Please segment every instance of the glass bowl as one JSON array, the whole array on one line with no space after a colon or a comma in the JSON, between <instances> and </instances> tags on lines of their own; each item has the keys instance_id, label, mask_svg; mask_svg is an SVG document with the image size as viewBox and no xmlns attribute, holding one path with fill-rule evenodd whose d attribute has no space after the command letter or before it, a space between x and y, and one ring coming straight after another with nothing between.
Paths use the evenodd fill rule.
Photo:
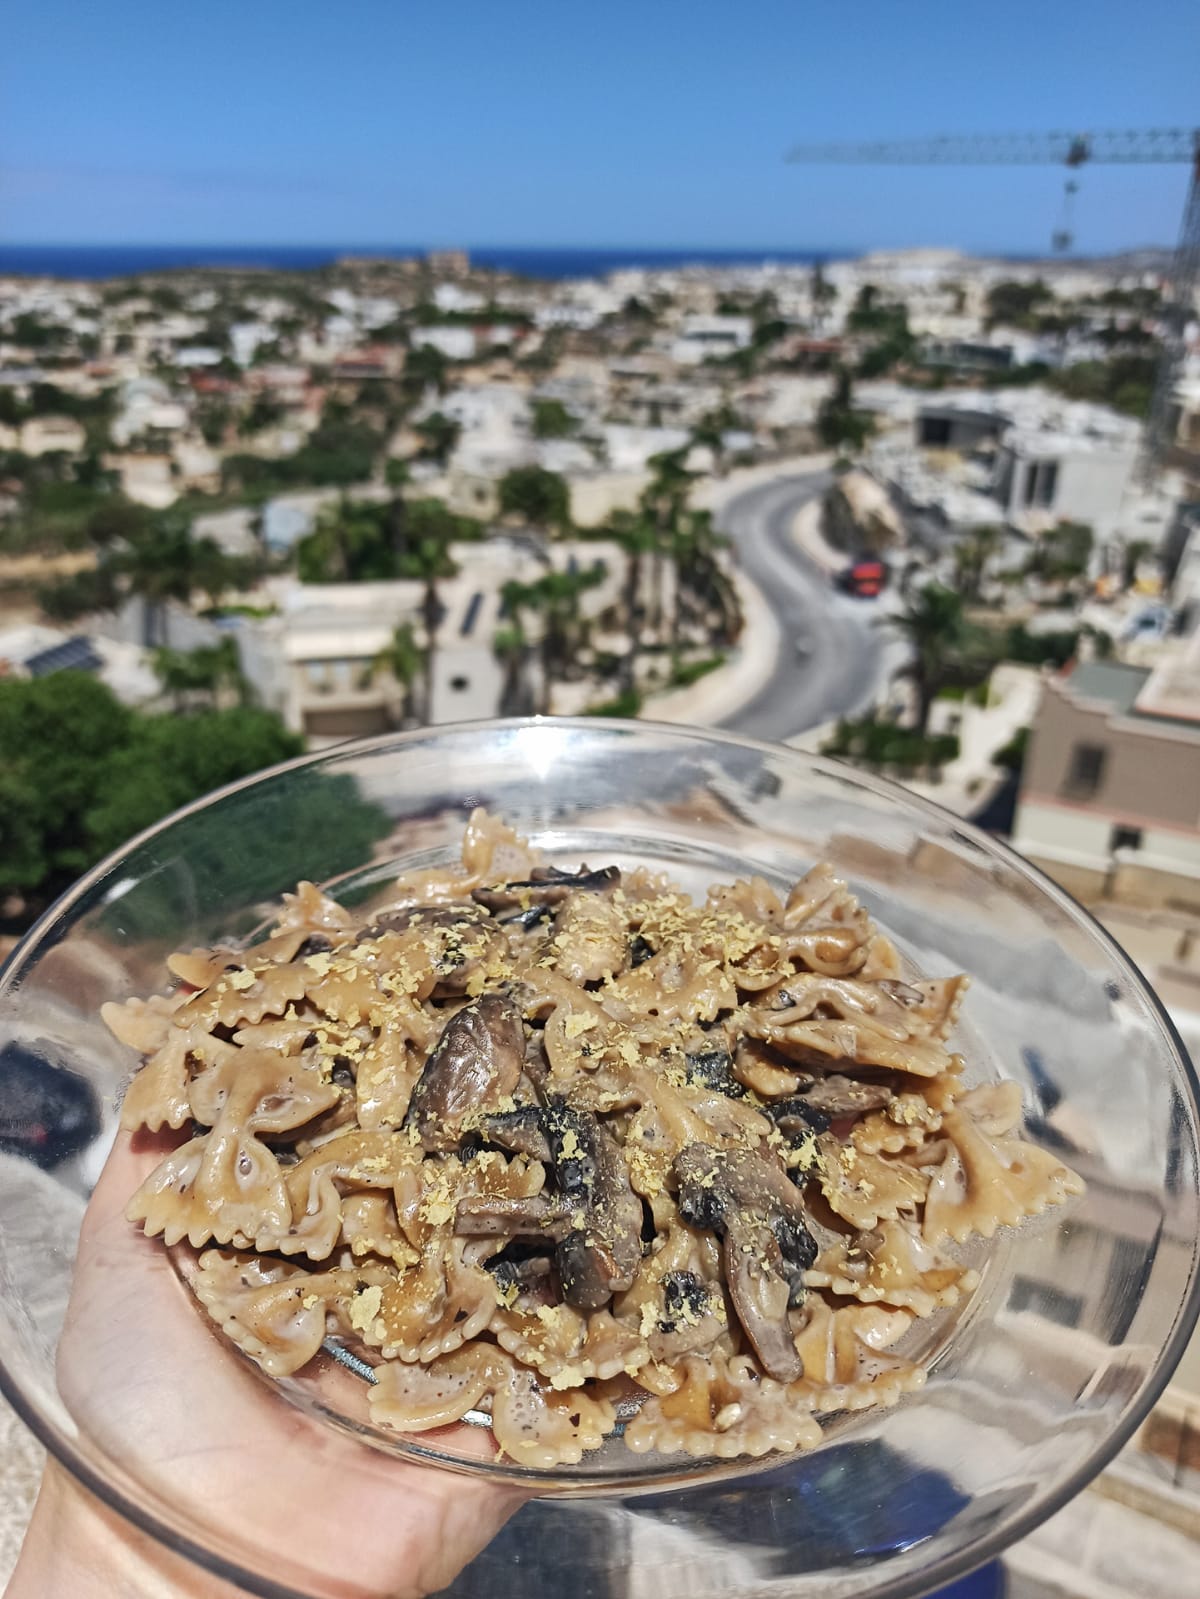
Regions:
<instances>
[{"instance_id":1,"label":"glass bowl","mask_svg":"<svg viewBox=\"0 0 1200 1599\"><path fill-rule=\"evenodd\" d=\"M130 1359L119 1340L104 1342L82 1393L62 1331L84 1207L113 1140L117 1104L134 1059L97 1020L100 1003L164 989L166 953L231 935L251 937L301 876L360 906L384 897L397 872L456 858L467 813L483 803L561 862L651 866L701 893L711 881L757 873L786 888L816 860L830 861L916 968L933 977L964 969L974 977L956 1039L974 1080L1015 1079L1023 1089L1028 1137L1063 1156L1087 1179L1087 1194L987 1246L979 1292L922 1331L929 1382L894 1409L830 1417L821 1448L806 1456L726 1463L633 1455L615 1440L578 1466L540 1474L476 1457L466 1444L389 1436L366 1425L358 1379L342 1371L270 1386L314 1490L296 1509L297 1526L322 1515L320 1484L335 1482L365 1507L385 1504L402 1455L554 1496L531 1504L453 1586L454 1593L556 1594L583 1581L587 1592L694 1596L779 1591L809 1599L925 1592L987 1559L1076 1494L1130 1436L1166 1382L1197 1317L1196 1241L1200 1234L1196 1080L1168 1018L1128 958L1064 892L1008 850L935 806L836 763L721 734L635 723L539 720L453 726L339 747L227 789L161 823L89 873L34 928L0 973L0 1043L8 1136L0 1160L0 1372L5 1393L73 1475L146 1531L253 1592L321 1599L382 1591L318 1538L273 1536L199 1493L189 1453L157 1446L162 1361L178 1405L204 1406L170 1351L150 1351L143 1402L108 1402L104 1362ZM64 1131L9 1088L16 1061L41 1074L47 1105L66 1104Z\"/></svg>"}]
</instances>

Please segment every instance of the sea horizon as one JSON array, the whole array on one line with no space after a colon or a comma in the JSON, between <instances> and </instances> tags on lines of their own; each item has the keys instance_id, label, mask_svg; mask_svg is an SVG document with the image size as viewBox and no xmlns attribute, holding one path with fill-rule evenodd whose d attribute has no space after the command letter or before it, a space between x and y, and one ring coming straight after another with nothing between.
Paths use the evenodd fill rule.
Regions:
<instances>
[{"instance_id":1,"label":"sea horizon","mask_svg":"<svg viewBox=\"0 0 1200 1599\"><path fill-rule=\"evenodd\" d=\"M454 246L405 245L155 244L0 244L0 275L94 280L208 267L268 270L315 270L348 258L411 259ZM774 262L804 266L853 257L863 252L849 249L817 249L623 246L463 246L474 266L535 278L555 280L592 277L621 269L758 265Z\"/></svg>"}]
</instances>

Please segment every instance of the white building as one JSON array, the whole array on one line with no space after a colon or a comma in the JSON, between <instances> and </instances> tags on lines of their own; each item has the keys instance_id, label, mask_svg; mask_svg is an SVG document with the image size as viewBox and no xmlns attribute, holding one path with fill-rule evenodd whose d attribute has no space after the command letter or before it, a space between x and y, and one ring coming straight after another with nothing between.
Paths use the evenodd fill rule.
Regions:
<instances>
[{"instance_id":1,"label":"white building","mask_svg":"<svg viewBox=\"0 0 1200 1599\"><path fill-rule=\"evenodd\" d=\"M286 578L270 586L278 614L240 627L237 633L243 669L264 704L278 711L289 725L318 745L387 730L396 725L399 709L396 684L375 663L398 625L409 622L420 639L423 584L409 581L308 586ZM500 621L501 591L507 580L533 581L550 566L602 564L605 580L581 598L584 615L595 615L619 598L624 558L615 546L595 542L558 544L545 553L532 540L493 538L484 543L452 546L459 573L437 585L443 610L434 658L432 721L439 723L494 716L499 708L502 674L491 645Z\"/></svg>"},{"instance_id":2,"label":"white building","mask_svg":"<svg viewBox=\"0 0 1200 1599\"><path fill-rule=\"evenodd\" d=\"M449 360L471 360L476 353L477 339L474 327L453 324L435 324L411 329L410 343L413 348L431 347L437 350Z\"/></svg>"},{"instance_id":3,"label":"white building","mask_svg":"<svg viewBox=\"0 0 1200 1599\"><path fill-rule=\"evenodd\" d=\"M132 440L150 431L174 433L184 431L190 422L187 408L172 396L166 384L155 378L141 377L124 383L119 392L117 413L110 426L110 439L119 448L124 448Z\"/></svg>"},{"instance_id":4,"label":"white building","mask_svg":"<svg viewBox=\"0 0 1200 1599\"><path fill-rule=\"evenodd\" d=\"M607 424L600 430L609 466L614 472L625 473L644 472L653 457L685 448L691 435L683 428L637 427L621 424Z\"/></svg>"},{"instance_id":5,"label":"white building","mask_svg":"<svg viewBox=\"0 0 1200 1599\"><path fill-rule=\"evenodd\" d=\"M25 455L38 456L59 452L76 453L82 450L86 442L86 434L82 425L72 417L55 415L44 415L29 419L20 426L16 447Z\"/></svg>"},{"instance_id":6,"label":"white building","mask_svg":"<svg viewBox=\"0 0 1200 1599\"><path fill-rule=\"evenodd\" d=\"M1091 525L1100 543L1116 538L1147 537L1154 541L1161 537L1170 511L1161 496L1149 496L1137 488L1133 477L1140 445L1140 424L1103 406L1064 400L1039 389L945 392L922 400L916 409L912 471L922 471L922 451L958 452L976 463L967 486L991 499L997 516L1032 537L1065 520ZM894 451L897 482L904 478L904 451Z\"/></svg>"},{"instance_id":7,"label":"white building","mask_svg":"<svg viewBox=\"0 0 1200 1599\"><path fill-rule=\"evenodd\" d=\"M671 346L671 356L678 364L697 364L709 358L729 356L750 345L753 334L753 323L749 317L728 315L690 315L685 317L677 336Z\"/></svg>"},{"instance_id":8,"label":"white building","mask_svg":"<svg viewBox=\"0 0 1200 1599\"><path fill-rule=\"evenodd\" d=\"M1005 435L997 460L994 493L1011 524L1032 533L1064 520L1088 523L1102 540L1118 531L1137 457L1138 437L1014 429Z\"/></svg>"},{"instance_id":9,"label":"white building","mask_svg":"<svg viewBox=\"0 0 1200 1599\"><path fill-rule=\"evenodd\" d=\"M471 312L482 309L485 304L484 296L479 292L465 288L455 282L442 282L435 285L432 297L434 305L442 312Z\"/></svg>"}]
</instances>

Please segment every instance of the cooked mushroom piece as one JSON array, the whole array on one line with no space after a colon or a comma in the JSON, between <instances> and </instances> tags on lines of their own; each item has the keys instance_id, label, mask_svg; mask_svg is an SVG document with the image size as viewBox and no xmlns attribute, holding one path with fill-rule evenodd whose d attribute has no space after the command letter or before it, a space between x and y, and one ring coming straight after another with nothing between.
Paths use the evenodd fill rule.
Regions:
<instances>
[{"instance_id":1,"label":"cooked mushroom piece","mask_svg":"<svg viewBox=\"0 0 1200 1599\"><path fill-rule=\"evenodd\" d=\"M642 1205L632 1188L621 1148L594 1115L572 1109L560 1101L553 1101L544 1112L553 1169L560 1195L573 1210L572 1226L558 1244L556 1256L566 1301L580 1309L599 1309L616 1293L630 1288L641 1257Z\"/></svg>"},{"instance_id":2,"label":"cooked mushroom piece","mask_svg":"<svg viewBox=\"0 0 1200 1599\"><path fill-rule=\"evenodd\" d=\"M796 1097L814 1109L835 1116L861 1114L888 1104L894 1096L891 1088L884 1084L860 1081L838 1074L818 1077L800 1087Z\"/></svg>"},{"instance_id":3,"label":"cooked mushroom piece","mask_svg":"<svg viewBox=\"0 0 1200 1599\"><path fill-rule=\"evenodd\" d=\"M437 978L436 994L453 995L465 992L470 978L501 945L503 936L487 912L474 904L401 906L380 912L361 937L376 938L390 932L405 932L415 929L427 929L431 935L428 941L431 963Z\"/></svg>"},{"instance_id":4,"label":"cooked mushroom piece","mask_svg":"<svg viewBox=\"0 0 1200 1599\"><path fill-rule=\"evenodd\" d=\"M524 1106L510 1111L491 1114L480 1119L475 1129L485 1144L493 1145L511 1154L522 1154L545 1163L551 1160L550 1147L543 1124L541 1108L535 1106Z\"/></svg>"},{"instance_id":5,"label":"cooked mushroom piece","mask_svg":"<svg viewBox=\"0 0 1200 1599\"><path fill-rule=\"evenodd\" d=\"M673 1169L679 1186L679 1210L686 1222L721 1235L724 1268L738 1319L768 1375L787 1382L802 1374L786 1314L803 1296L803 1272L811 1266L818 1249L807 1228L802 1194L773 1159L757 1151L739 1150L723 1151L692 1143L677 1156Z\"/></svg>"},{"instance_id":6,"label":"cooked mushroom piece","mask_svg":"<svg viewBox=\"0 0 1200 1599\"><path fill-rule=\"evenodd\" d=\"M460 1200L457 1208L455 1231L464 1236L527 1237L545 1237L556 1241L564 1235L572 1221L572 1209L558 1196L543 1192L526 1198L508 1198L483 1195L470 1195Z\"/></svg>"},{"instance_id":7,"label":"cooked mushroom piece","mask_svg":"<svg viewBox=\"0 0 1200 1599\"><path fill-rule=\"evenodd\" d=\"M642 1201L633 1192L619 1146L595 1116L557 1101L539 1111L522 1111L486 1118L480 1129L487 1139L511 1151L529 1153L549 1163L557 1192L516 1200L471 1196L459 1202L455 1227L459 1233L490 1236L539 1236L556 1241L555 1258L566 1302L582 1309L600 1309L617 1293L630 1287L641 1256Z\"/></svg>"},{"instance_id":8,"label":"cooked mushroom piece","mask_svg":"<svg viewBox=\"0 0 1200 1599\"><path fill-rule=\"evenodd\" d=\"M472 899L502 920L509 920L527 927L548 918L548 913L562 903L571 891L608 892L620 885L620 868L612 866L591 871L585 866L573 874L554 867L534 869L529 878L472 891ZM517 916L505 917L501 913L516 911Z\"/></svg>"},{"instance_id":9,"label":"cooked mushroom piece","mask_svg":"<svg viewBox=\"0 0 1200 1599\"><path fill-rule=\"evenodd\" d=\"M723 1048L686 1054L685 1060L685 1072L688 1079L694 1085L718 1091L730 1097L741 1098L745 1096L745 1088L733 1074L733 1060L729 1052Z\"/></svg>"},{"instance_id":10,"label":"cooked mushroom piece","mask_svg":"<svg viewBox=\"0 0 1200 1599\"><path fill-rule=\"evenodd\" d=\"M553 1261L548 1255L538 1254L512 1260L501 1255L484 1262L484 1268L494 1279L502 1291L514 1288L519 1292L541 1287L553 1271Z\"/></svg>"},{"instance_id":11,"label":"cooked mushroom piece","mask_svg":"<svg viewBox=\"0 0 1200 1599\"><path fill-rule=\"evenodd\" d=\"M444 1151L458 1145L466 1115L493 1107L517 1088L524 1061L524 1036L521 1013L509 998L488 994L467 1004L449 1020L414 1087L403 1125L415 1127L426 1152Z\"/></svg>"},{"instance_id":12,"label":"cooked mushroom piece","mask_svg":"<svg viewBox=\"0 0 1200 1599\"><path fill-rule=\"evenodd\" d=\"M764 1106L763 1111L787 1139L792 1140L810 1133L826 1131L830 1127L831 1117L829 1112L812 1103L808 1098L797 1095Z\"/></svg>"}]
</instances>

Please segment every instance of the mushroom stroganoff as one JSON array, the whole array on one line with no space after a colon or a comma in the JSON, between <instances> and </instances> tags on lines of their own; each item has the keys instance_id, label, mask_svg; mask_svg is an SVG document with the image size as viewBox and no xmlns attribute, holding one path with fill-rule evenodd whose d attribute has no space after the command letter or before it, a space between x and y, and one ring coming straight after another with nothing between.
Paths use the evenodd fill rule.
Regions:
<instances>
[{"instance_id":1,"label":"mushroom stroganoff","mask_svg":"<svg viewBox=\"0 0 1200 1599\"><path fill-rule=\"evenodd\" d=\"M358 917L305 882L290 896L265 942L172 955L173 993L104 1007L109 1028L146 1058L123 1100L123 1126L180 1130L180 1141L130 1199L128 1218L183 1253L194 1294L228 1339L273 1377L299 1372L333 1339L365 1366L372 1421L411 1434L487 1413L499 1452L529 1468L576 1464L620 1425L628 1448L725 1459L814 1446L822 1413L891 1404L924 1381L923 1368L895 1348L917 1319L960 1301L979 1281L949 1246L1018 1222L1083 1191L1080 1179L1053 1155L1020 1139L1020 1087L1008 1081L970 1088L948 1043L967 979L916 980L831 869L817 865L782 900L761 877L713 887L702 905L650 872L548 866L513 830L477 811L466 826L461 865L399 879L387 908Z\"/></svg>"}]
</instances>

